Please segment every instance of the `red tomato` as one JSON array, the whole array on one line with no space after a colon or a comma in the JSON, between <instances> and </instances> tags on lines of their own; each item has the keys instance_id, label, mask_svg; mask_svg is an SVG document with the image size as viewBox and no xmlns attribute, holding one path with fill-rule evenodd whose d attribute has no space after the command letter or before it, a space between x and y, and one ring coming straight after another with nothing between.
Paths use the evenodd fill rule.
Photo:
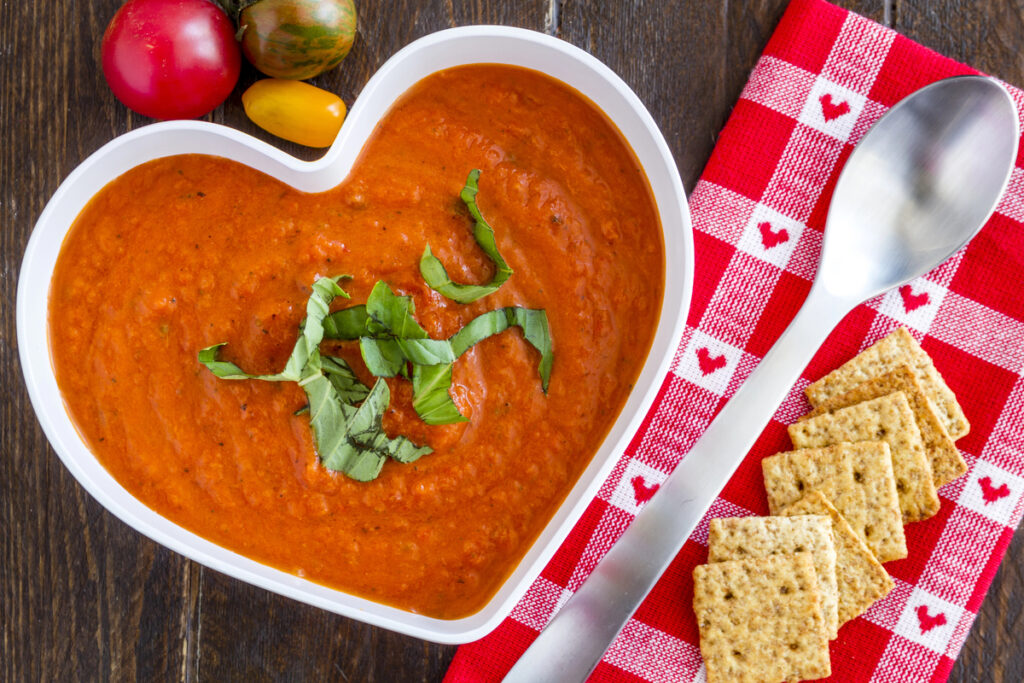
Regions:
<instances>
[{"instance_id":1,"label":"red tomato","mask_svg":"<svg viewBox=\"0 0 1024 683\"><path fill-rule=\"evenodd\" d=\"M210 0L128 0L116 13L103 36L101 53L103 72L110 87L120 101L136 112L156 119L184 119L202 116L215 108L226 99L236 84L240 70L241 58L232 23L225 13Z\"/></svg>"}]
</instances>

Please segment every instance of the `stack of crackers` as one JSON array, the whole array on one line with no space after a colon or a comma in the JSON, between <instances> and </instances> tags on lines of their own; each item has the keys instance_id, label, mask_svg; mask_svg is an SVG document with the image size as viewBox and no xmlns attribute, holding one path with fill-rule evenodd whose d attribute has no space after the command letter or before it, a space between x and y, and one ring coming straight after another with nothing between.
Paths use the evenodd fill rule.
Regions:
<instances>
[{"instance_id":1,"label":"stack of crackers","mask_svg":"<svg viewBox=\"0 0 1024 683\"><path fill-rule=\"evenodd\" d=\"M940 508L936 489L965 473L967 466L953 442L968 433L969 425L953 393L936 370L930 357L902 327L805 389L813 410L788 428L795 450L771 456L761 461L771 516L711 520L709 530L709 564L694 569L694 600L709 683L724 681L790 681L818 679L831 675L828 641L837 637L838 629L888 594L895 584L881 564L908 556L903 524L930 518Z\"/></svg>"}]
</instances>

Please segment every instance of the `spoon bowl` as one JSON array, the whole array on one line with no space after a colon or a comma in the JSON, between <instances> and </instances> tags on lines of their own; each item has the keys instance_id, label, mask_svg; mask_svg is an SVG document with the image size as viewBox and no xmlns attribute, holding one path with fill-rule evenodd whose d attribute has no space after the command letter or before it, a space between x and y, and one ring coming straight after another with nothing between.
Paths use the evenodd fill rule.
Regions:
<instances>
[{"instance_id":1,"label":"spoon bowl","mask_svg":"<svg viewBox=\"0 0 1024 683\"><path fill-rule=\"evenodd\" d=\"M833 195L818 272L807 299L788 328L569 601L559 611L506 677L505 681L567 683L584 680L690 536L826 336L856 304L936 268L976 234L994 210L1014 167L1020 133L1016 108L1007 91L991 78L968 76L940 81L920 90L895 105L863 138L846 163Z\"/></svg>"},{"instance_id":2,"label":"spoon bowl","mask_svg":"<svg viewBox=\"0 0 1024 683\"><path fill-rule=\"evenodd\" d=\"M1008 181L1017 153L1017 110L1005 89L989 77L965 76L935 82L902 101L880 119L859 142L840 175L830 208L816 285L836 295L865 300L930 271L973 237L992 213Z\"/></svg>"}]
</instances>

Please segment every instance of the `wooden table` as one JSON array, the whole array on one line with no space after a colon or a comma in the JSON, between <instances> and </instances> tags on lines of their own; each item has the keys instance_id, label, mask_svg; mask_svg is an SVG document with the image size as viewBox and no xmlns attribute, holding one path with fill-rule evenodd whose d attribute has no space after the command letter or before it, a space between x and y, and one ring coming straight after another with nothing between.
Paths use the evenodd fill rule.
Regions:
<instances>
[{"instance_id":1,"label":"wooden table","mask_svg":"<svg viewBox=\"0 0 1024 683\"><path fill-rule=\"evenodd\" d=\"M437 681L456 650L374 628L283 598L211 571L151 542L105 511L72 479L46 441L29 404L17 358L15 298L19 264L34 221L63 178L90 153L115 136L150 122L119 105L106 87L98 62L100 36L121 0L0 2L0 259L0 393L0 681L111 680L246 680ZM786 5L786 0L475 0L357 0L361 14L356 48L340 68L316 80L351 103L370 75L395 51L417 37L450 26L479 23L509 24L552 33L596 55L626 80L648 106L672 148L688 191L692 188L743 85ZM1014 0L843 0L838 3L891 26L921 43L1017 84L1024 84L1024 8ZM1024 570L1024 531L1017 533L954 670L954 681L1024 681ZM246 120L238 95L257 75L248 68L233 96L207 118L270 139ZM308 158L316 154L283 144L285 150Z\"/></svg>"}]
</instances>

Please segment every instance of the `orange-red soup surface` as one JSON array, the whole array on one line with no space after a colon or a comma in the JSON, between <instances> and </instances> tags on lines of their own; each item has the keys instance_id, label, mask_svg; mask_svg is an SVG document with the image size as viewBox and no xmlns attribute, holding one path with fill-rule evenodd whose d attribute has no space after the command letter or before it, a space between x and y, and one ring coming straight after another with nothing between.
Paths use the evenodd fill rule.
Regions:
<instances>
[{"instance_id":1,"label":"orange-red soup surface","mask_svg":"<svg viewBox=\"0 0 1024 683\"><path fill-rule=\"evenodd\" d=\"M650 347L663 297L664 259L660 225L646 179L630 149L604 115L576 92L541 74L511 67L482 65L442 71L417 84L387 113L346 181L328 192L308 195L226 159L199 155L168 157L139 166L111 182L85 208L65 240L51 285L49 312L52 357L67 408L93 452L123 486L146 505L182 526L235 552L331 587L436 618L462 618L482 608L519 561L591 459L628 396ZM535 351L515 328L476 345L455 364L452 394L469 423L430 427L412 411L410 382L388 379L393 397L383 426L436 449L413 464L386 463L378 480L360 484L319 464L307 417L292 414L306 402L297 384L219 380L196 361L199 348L226 341L222 356L253 373L280 371L293 345L311 285L320 276L344 274L351 301L336 300L335 309L363 302L377 279L414 298L417 317L433 338L447 338L480 313L510 305L546 309L555 351L549 394L542 393ZM457 304L425 286L417 262L428 242L456 282L486 282L494 267L472 239L472 222L458 194L472 168L482 169L478 202L514 275L498 292L468 305ZM373 384L354 342L324 342Z\"/></svg>"}]
</instances>

